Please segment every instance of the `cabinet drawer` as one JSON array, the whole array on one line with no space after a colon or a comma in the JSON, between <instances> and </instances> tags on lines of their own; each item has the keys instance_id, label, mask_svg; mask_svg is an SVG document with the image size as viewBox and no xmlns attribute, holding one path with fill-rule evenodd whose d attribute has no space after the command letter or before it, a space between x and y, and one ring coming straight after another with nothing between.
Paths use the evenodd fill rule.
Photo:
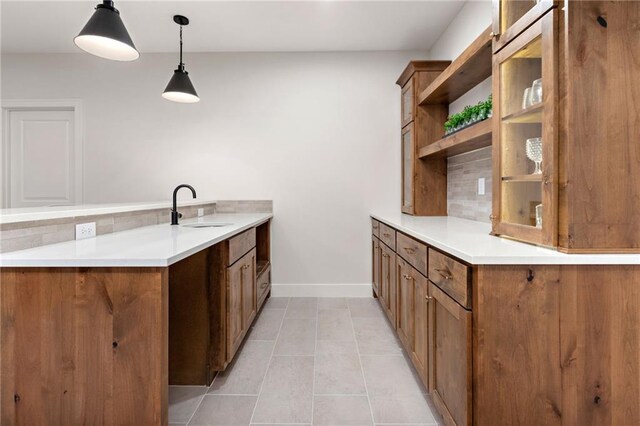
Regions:
<instances>
[{"instance_id":1,"label":"cabinet drawer","mask_svg":"<svg viewBox=\"0 0 640 426\"><path fill-rule=\"evenodd\" d=\"M269 265L261 274L257 279L257 286L258 308L260 308L264 302L268 293L271 288L271 266Z\"/></svg>"},{"instance_id":2,"label":"cabinet drawer","mask_svg":"<svg viewBox=\"0 0 640 426\"><path fill-rule=\"evenodd\" d=\"M228 259L229 257L228 265L232 265L245 254L251 250L252 248L256 246L256 231L254 227L244 232L229 239L228 247L229 253Z\"/></svg>"},{"instance_id":3,"label":"cabinet drawer","mask_svg":"<svg viewBox=\"0 0 640 426\"><path fill-rule=\"evenodd\" d=\"M471 272L469 267L462 263L448 256L430 248L428 251L428 278L448 295L465 308L471 309Z\"/></svg>"},{"instance_id":4,"label":"cabinet drawer","mask_svg":"<svg viewBox=\"0 0 640 426\"><path fill-rule=\"evenodd\" d=\"M426 245L411 238L397 231L396 238L396 253L405 260L421 273L426 276L427 274L427 247Z\"/></svg>"},{"instance_id":5,"label":"cabinet drawer","mask_svg":"<svg viewBox=\"0 0 640 426\"><path fill-rule=\"evenodd\" d=\"M379 223L379 239L390 248L395 251L396 247L396 231L392 228L382 223Z\"/></svg>"},{"instance_id":6,"label":"cabinet drawer","mask_svg":"<svg viewBox=\"0 0 640 426\"><path fill-rule=\"evenodd\" d=\"M372 219L372 235L373 235L379 238L379 229L380 225L379 222L374 219Z\"/></svg>"}]
</instances>

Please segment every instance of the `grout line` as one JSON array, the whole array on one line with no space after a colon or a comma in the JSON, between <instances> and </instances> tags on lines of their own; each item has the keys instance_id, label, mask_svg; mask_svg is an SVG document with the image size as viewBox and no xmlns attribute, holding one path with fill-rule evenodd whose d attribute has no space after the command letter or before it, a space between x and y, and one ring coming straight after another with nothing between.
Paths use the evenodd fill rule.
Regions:
<instances>
[{"instance_id":1,"label":"grout line","mask_svg":"<svg viewBox=\"0 0 640 426\"><path fill-rule=\"evenodd\" d=\"M356 347L358 358L360 364L362 377L365 388L366 395L370 411L371 419L373 424L375 424L375 421L371 403L371 399L370 397L366 379L365 377L364 370L362 362L362 356L360 353L359 343L355 332L355 328L352 315L351 317L351 310L349 307L350 315L350 320L355 341L356 341Z\"/></svg>"},{"instance_id":2,"label":"grout line","mask_svg":"<svg viewBox=\"0 0 640 426\"><path fill-rule=\"evenodd\" d=\"M314 344L314 353L313 376L312 388L311 403L311 424L314 425L314 416L315 396L316 374L316 365L317 349L318 335L319 313L319 301L317 301L316 306L316 326Z\"/></svg>"},{"instance_id":3,"label":"grout line","mask_svg":"<svg viewBox=\"0 0 640 426\"><path fill-rule=\"evenodd\" d=\"M255 402L250 421L249 423L252 424L255 413L259 399L263 389L269 369L272 363L275 350L277 343L278 338L279 338L284 321L286 314L286 309L288 308L291 298L288 298L287 303L284 314L283 314L276 338L269 360L267 367L263 376L262 382Z\"/></svg>"},{"instance_id":4,"label":"grout line","mask_svg":"<svg viewBox=\"0 0 640 426\"><path fill-rule=\"evenodd\" d=\"M204 393L201 397L199 402L189 418L186 424L187 425L189 425L195 414L198 410L205 396L206 396L209 389L208 385L207 387L206 385L206 389Z\"/></svg>"}]
</instances>

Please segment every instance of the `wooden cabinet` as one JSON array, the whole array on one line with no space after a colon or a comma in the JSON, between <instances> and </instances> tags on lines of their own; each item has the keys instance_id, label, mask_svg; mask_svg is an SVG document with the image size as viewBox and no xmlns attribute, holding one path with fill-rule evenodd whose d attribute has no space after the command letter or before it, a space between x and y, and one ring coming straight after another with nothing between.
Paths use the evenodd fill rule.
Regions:
<instances>
[{"instance_id":1,"label":"wooden cabinet","mask_svg":"<svg viewBox=\"0 0 640 426\"><path fill-rule=\"evenodd\" d=\"M401 173L402 183L402 212L410 214L414 213L414 199L415 195L414 188L414 174L415 148L415 136L414 127L411 123L402 129L401 153L402 163Z\"/></svg>"},{"instance_id":2,"label":"wooden cabinet","mask_svg":"<svg viewBox=\"0 0 640 426\"><path fill-rule=\"evenodd\" d=\"M568 253L640 253L640 188L635 177L640 176L640 162L633 160L640 128L636 106L640 97L640 64L627 59L640 49L637 27L640 16L640 3L633 1L565 1L559 9L544 1L533 7L531 2L503 1L503 17L496 18L496 26L507 16L520 16L510 28L518 28L506 44L503 33L500 40L503 44L494 56L493 73L494 118L493 143L494 150L493 233L536 244L554 247ZM543 99L531 105L523 104L524 90L537 80ZM542 156L540 172L536 172L532 157ZM532 10L515 12L520 7ZM528 156L527 139L531 148Z\"/></svg>"},{"instance_id":3,"label":"wooden cabinet","mask_svg":"<svg viewBox=\"0 0 640 426\"><path fill-rule=\"evenodd\" d=\"M556 2L552 0L522 1L524 0L493 0L493 12L492 29L495 39L493 50L496 52L505 46L535 22L549 10L554 7Z\"/></svg>"},{"instance_id":4,"label":"wooden cabinet","mask_svg":"<svg viewBox=\"0 0 640 426\"><path fill-rule=\"evenodd\" d=\"M397 308L397 322L396 331L401 341L409 354L413 351L414 325L413 310L414 306L414 286L415 276L419 274L405 261L399 256L397 256L396 270Z\"/></svg>"},{"instance_id":5,"label":"wooden cabinet","mask_svg":"<svg viewBox=\"0 0 640 426\"><path fill-rule=\"evenodd\" d=\"M413 347L410 354L413 364L421 378L426 388L429 389L430 384L429 371L429 361L430 355L429 338L429 334L431 311L431 299L428 279L418 272L413 277L414 290L413 291Z\"/></svg>"},{"instance_id":6,"label":"wooden cabinet","mask_svg":"<svg viewBox=\"0 0 640 426\"><path fill-rule=\"evenodd\" d=\"M231 239L211 247L211 262L210 295L211 313L210 330L211 350L209 367L212 373L225 370L234 357L264 301L269 295L271 282L270 247L270 222L266 222Z\"/></svg>"},{"instance_id":7,"label":"wooden cabinet","mask_svg":"<svg viewBox=\"0 0 640 426\"><path fill-rule=\"evenodd\" d=\"M396 308L397 304L396 297L396 276L395 272L396 264L396 255L394 251L384 244L380 244L380 292L381 296L380 299L383 309L394 328L396 325Z\"/></svg>"},{"instance_id":8,"label":"wooden cabinet","mask_svg":"<svg viewBox=\"0 0 640 426\"><path fill-rule=\"evenodd\" d=\"M493 156L494 166L493 216L493 235L507 235L515 239L547 246L557 246L558 188L557 149L557 45L556 12L551 11L536 22L494 56L493 74L495 119Z\"/></svg>"},{"instance_id":9,"label":"wooden cabinet","mask_svg":"<svg viewBox=\"0 0 640 426\"><path fill-rule=\"evenodd\" d=\"M227 304L226 344L226 359L232 359L240 345L244 336L243 319L243 307L244 303L243 294L243 263L239 261L227 268L226 274Z\"/></svg>"},{"instance_id":10,"label":"wooden cabinet","mask_svg":"<svg viewBox=\"0 0 640 426\"><path fill-rule=\"evenodd\" d=\"M374 236L372 236L372 288L374 293L374 297L380 296L379 283L380 285L380 243L378 239Z\"/></svg>"},{"instance_id":11,"label":"wooden cabinet","mask_svg":"<svg viewBox=\"0 0 640 426\"><path fill-rule=\"evenodd\" d=\"M418 94L426 88L451 63L447 61L411 61L396 82L401 88L401 127L402 189L401 209L403 213L414 215L446 215L446 158L422 160L418 158L418 151L428 143L441 138L441 126L446 119L448 112L446 108L440 105L419 106L417 100Z\"/></svg>"},{"instance_id":12,"label":"wooden cabinet","mask_svg":"<svg viewBox=\"0 0 640 426\"><path fill-rule=\"evenodd\" d=\"M258 292L256 276L256 250L254 248L237 262L242 263L241 270L242 293L243 315L243 329L246 334L257 312L257 292Z\"/></svg>"},{"instance_id":13,"label":"wooden cabinet","mask_svg":"<svg viewBox=\"0 0 640 426\"><path fill-rule=\"evenodd\" d=\"M432 308L432 314L430 326L431 346L430 350L431 354L430 367L432 380L430 384L431 393L434 403L445 420L446 425L470 425L472 421L472 331L471 312L466 310L440 289L435 284L431 283L430 288Z\"/></svg>"}]
</instances>

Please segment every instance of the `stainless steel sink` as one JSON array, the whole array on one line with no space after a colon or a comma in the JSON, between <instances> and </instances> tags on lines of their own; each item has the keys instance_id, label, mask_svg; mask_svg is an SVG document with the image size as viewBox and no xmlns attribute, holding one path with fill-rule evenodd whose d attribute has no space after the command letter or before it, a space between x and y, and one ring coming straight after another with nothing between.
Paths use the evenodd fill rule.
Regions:
<instances>
[{"instance_id":1,"label":"stainless steel sink","mask_svg":"<svg viewBox=\"0 0 640 426\"><path fill-rule=\"evenodd\" d=\"M234 225L232 223L220 222L197 222L193 223L188 223L179 225L183 227L196 228L222 227Z\"/></svg>"}]
</instances>

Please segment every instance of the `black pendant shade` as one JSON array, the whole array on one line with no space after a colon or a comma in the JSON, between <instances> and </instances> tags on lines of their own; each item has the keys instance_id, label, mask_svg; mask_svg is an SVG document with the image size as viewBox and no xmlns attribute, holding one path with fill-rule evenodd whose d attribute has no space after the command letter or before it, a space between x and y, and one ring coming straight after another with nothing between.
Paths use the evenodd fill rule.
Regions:
<instances>
[{"instance_id":1,"label":"black pendant shade","mask_svg":"<svg viewBox=\"0 0 640 426\"><path fill-rule=\"evenodd\" d=\"M105 1L101 4L97 5L94 13L77 37L74 38L74 42L78 47L87 52L100 57L112 60L123 61L131 61L138 58L139 54L120 17L119 11L113 7L113 1Z\"/></svg>"},{"instance_id":2,"label":"black pendant shade","mask_svg":"<svg viewBox=\"0 0 640 426\"><path fill-rule=\"evenodd\" d=\"M175 15L173 19L180 27L180 61L178 67L175 71L164 91L162 97L168 100L181 103L194 103L199 102L200 99L190 79L182 61L182 26L190 24L188 18L180 15Z\"/></svg>"}]
</instances>

